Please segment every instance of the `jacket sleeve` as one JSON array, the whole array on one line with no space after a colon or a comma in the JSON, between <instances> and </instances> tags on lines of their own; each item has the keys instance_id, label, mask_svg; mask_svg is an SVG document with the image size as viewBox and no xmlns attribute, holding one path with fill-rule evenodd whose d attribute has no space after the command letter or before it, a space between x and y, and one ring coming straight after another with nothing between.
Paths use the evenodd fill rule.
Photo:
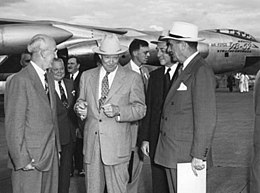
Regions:
<instances>
[{"instance_id":1,"label":"jacket sleeve","mask_svg":"<svg viewBox=\"0 0 260 193\"><path fill-rule=\"evenodd\" d=\"M120 108L120 122L123 122L128 121L126 122L136 121L141 119L145 116L146 112L144 86L141 78L137 73L133 75L133 76L130 89L129 103L125 105L122 105L118 108Z\"/></svg>"},{"instance_id":2,"label":"jacket sleeve","mask_svg":"<svg viewBox=\"0 0 260 193\"><path fill-rule=\"evenodd\" d=\"M17 78L15 75L10 82L8 88L6 88L5 101L5 124L7 144L10 158L16 170L20 169L24 167L32 161L27 150L26 142L24 138L25 132L26 116L27 106L28 100L26 92L27 92L26 81L22 78Z\"/></svg>"},{"instance_id":3,"label":"jacket sleeve","mask_svg":"<svg viewBox=\"0 0 260 193\"><path fill-rule=\"evenodd\" d=\"M194 131L193 142L191 150L191 156L201 159L206 160L207 155L212 142L213 136L215 130L216 124L216 108L215 85L215 77L210 67L205 64L200 67L197 71L195 75L195 81L193 82L192 89L193 116L194 120Z\"/></svg>"}]
</instances>

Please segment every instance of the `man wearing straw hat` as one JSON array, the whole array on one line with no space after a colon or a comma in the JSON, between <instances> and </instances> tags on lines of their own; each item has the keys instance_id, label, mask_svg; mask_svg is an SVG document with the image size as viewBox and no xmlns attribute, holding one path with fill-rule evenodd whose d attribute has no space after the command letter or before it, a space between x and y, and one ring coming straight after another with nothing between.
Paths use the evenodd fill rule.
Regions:
<instances>
[{"instance_id":1,"label":"man wearing straw hat","mask_svg":"<svg viewBox=\"0 0 260 193\"><path fill-rule=\"evenodd\" d=\"M84 159L86 192L99 193L104 192L105 185L108 193L123 193L127 192L126 187L129 179L128 170L128 165L131 153L131 139L130 122L139 120L143 118L146 112L144 89L141 78L138 74L119 65L119 55L126 51L128 47L120 46L118 38L114 35L106 35L100 46L92 50L100 55L102 65L96 68L84 72L81 77L80 84L80 94L74 109L81 118L86 120L84 130L84 145L83 149Z\"/></svg>"},{"instance_id":2,"label":"man wearing straw hat","mask_svg":"<svg viewBox=\"0 0 260 193\"><path fill-rule=\"evenodd\" d=\"M178 74L177 79L173 82L165 100L161 116L160 132L154 160L158 164L166 168L166 173L170 192L173 193L177 191L176 182L176 173L177 163L190 162L192 171L197 175L197 170L201 170L205 168L203 161L207 159L211 145L216 124L216 110L215 87L215 78L212 69L200 55L197 50L197 46L198 42L204 40L198 37L198 27L192 24L183 22L175 22L168 36L164 37L168 43L168 52L175 56L179 63L183 65Z\"/></svg>"}]
</instances>

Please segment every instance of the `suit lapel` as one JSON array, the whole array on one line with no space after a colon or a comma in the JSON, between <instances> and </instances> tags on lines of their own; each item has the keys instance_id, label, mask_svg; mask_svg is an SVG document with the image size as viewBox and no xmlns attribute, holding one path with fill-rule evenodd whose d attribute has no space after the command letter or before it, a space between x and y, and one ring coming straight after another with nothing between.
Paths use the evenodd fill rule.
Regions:
<instances>
[{"instance_id":1,"label":"suit lapel","mask_svg":"<svg viewBox=\"0 0 260 193\"><path fill-rule=\"evenodd\" d=\"M69 84L68 80L67 79L63 79L65 86L65 87L67 94L68 105L71 106L73 102L73 97L71 91L72 93L72 85L74 84Z\"/></svg>"},{"instance_id":2,"label":"suit lapel","mask_svg":"<svg viewBox=\"0 0 260 193\"><path fill-rule=\"evenodd\" d=\"M165 104L167 104L175 94L177 91L177 90L181 83L185 83L190 77L193 71L194 71L194 67L197 60L197 55L196 57L191 60L191 61L182 72L176 80L172 85L169 91L165 100Z\"/></svg>"},{"instance_id":3,"label":"suit lapel","mask_svg":"<svg viewBox=\"0 0 260 193\"><path fill-rule=\"evenodd\" d=\"M31 63L27 68L28 68L28 72L31 80L33 80L30 82L32 82L35 89L40 96L46 103L50 104L47 96L45 92L44 88L40 79L36 71L32 65Z\"/></svg>"},{"instance_id":4,"label":"suit lapel","mask_svg":"<svg viewBox=\"0 0 260 193\"><path fill-rule=\"evenodd\" d=\"M114 94L122 85L122 83L124 80L125 76L125 72L121 66L119 65L118 64L118 68L113 81L107 97L107 101L106 99L107 102Z\"/></svg>"},{"instance_id":5,"label":"suit lapel","mask_svg":"<svg viewBox=\"0 0 260 193\"><path fill-rule=\"evenodd\" d=\"M99 97L98 99L99 93L98 94L99 89L99 85L100 69L102 67L99 67L95 69L95 72L94 70L91 76L89 84L91 85L92 92L94 100L95 100L97 109L99 108L99 102L98 104Z\"/></svg>"}]
</instances>

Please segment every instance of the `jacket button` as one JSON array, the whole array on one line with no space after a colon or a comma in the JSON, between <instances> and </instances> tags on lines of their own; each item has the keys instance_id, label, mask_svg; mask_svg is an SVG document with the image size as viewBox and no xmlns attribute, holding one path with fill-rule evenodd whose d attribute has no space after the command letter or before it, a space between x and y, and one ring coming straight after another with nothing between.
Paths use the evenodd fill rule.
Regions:
<instances>
[{"instance_id":1,"label":"jacket button","mask_svg":"<svg viewBox=\"0 0 260 193\"><path fill-rule=\"evenodd\" d=\"M102 122L101 118L99 121L100 122Z\"/></svg>"},{"instance_id":2,"label":"jacket button","mask_svg":"<svg viewBox=\"0 0 260 193\"><path fill-rule=\"evenodd\" d=\"M97 134L97 131L94 133Z\"/></svg>"}]
</instances>

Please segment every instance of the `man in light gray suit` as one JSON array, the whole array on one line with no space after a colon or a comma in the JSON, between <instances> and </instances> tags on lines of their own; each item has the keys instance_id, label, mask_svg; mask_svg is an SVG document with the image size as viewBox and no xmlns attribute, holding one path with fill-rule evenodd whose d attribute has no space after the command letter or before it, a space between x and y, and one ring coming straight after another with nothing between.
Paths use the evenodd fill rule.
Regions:
<instances>
[{"instance_id":1,"label":"man in light gray suit","mask_svg":"<svg viewBox=\"0 0 260 193\"><path fill-rule=\"evenodd\" d=\"M6 89L5 100L5 122L6 136L9 155L9 160L8 165L12 170L12 185L14 193L57 193L58 189L58 151L60 150L59 135L56 116L56 102L53 76L45 71L50 67L55 56L56 44L53 38L46 35L39 34L33 37L27 48L32 55L31 61L29 65L13 76Z\"/></svg>"},{"instance_id":2,"label":"man in light gray suit","mask_svg":"<svg viewBox=\"0 0 260 193\"><path fill-rule=\"evenodd\" d=\"M161 116L160 128L160 132L154 160L156 163L165 167L170 193L176 193L176 169L178 163L190 162L192 171L197 175L197 170L206 169L203 161L207 160L210 150L216 124L216 108L215 85L215 77L211 68L201 56L197 50L198 41L204 40L198 37L198 27L192 24L183 22L175 22L168 36L164 37L168 42L168 52L174 55L179 62L176 75L165 100Z\"/></svg>"},{"instance_id":3,"label":"man in light gray suit","mask_svg":"<svg viewBox=\"0 0 260 193\"><path fill-rule=\"evenodd\" d=\"M86 175L85 174L86 191L93 193L103 193L106 185L107 193L127 193L126 187L129 179L128 168L131 152L131 145L132 143L130 122L139 120L144 117L146 110L144 88L141 77L136 73L119 65L119 55L127 50L127 47L121 46L118 39L115 35L107 35L101 43L100 47L94 48L94 52L100 54L102 65L94 69L88 70L82 73L80 84L80 94L74 108L77 113L82 119L86 119L84 130L84 145L83 149L85 169Z\"/></svg>"}]
</instances>

